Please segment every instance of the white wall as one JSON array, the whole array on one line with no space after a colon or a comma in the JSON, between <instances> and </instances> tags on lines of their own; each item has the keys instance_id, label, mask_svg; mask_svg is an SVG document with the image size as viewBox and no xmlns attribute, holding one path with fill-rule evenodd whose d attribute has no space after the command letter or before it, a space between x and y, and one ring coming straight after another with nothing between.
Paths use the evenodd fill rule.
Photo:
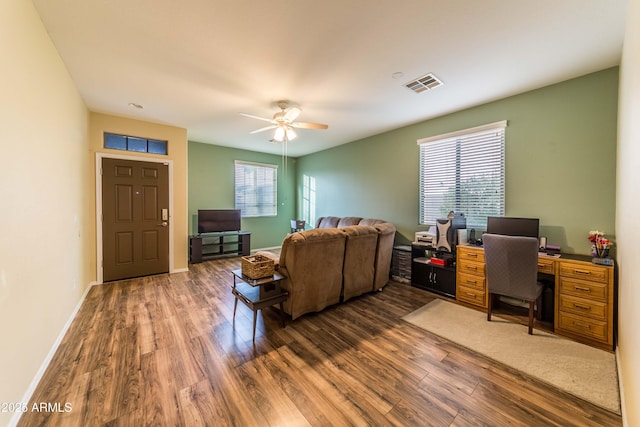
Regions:
<instances>
[{"instance_id":1,"label":"white wall","mask_svg":"<svg viewBox=\"0 0 640 427\"><path fill-rule=\"evenodd\" d=\"M88 131L88 111L31 2L24 0L1 0L0 5L0 328L0 402L20 402L91 280L88 274L89 259L85 256L88 225L87 193L89 172ZM0 413L0 425L6 425L13 415L9 413Z\"/></svg>"},{"instance_id":2,"label":"white wall","mask_svg":"<svg viewBox=\"0 0 640 427\"><path fill-rule=\"evenodd\" d=\"M638 245L640 241L640 169L638 165L640 158L640 0L630 0L621 68L619 96L619 128L617 162L617 188L616 225L617 235L619 275L618 355L620 363L622 390L626 404L623 413L628 426L640 426L640 368L637 363L640 358L640 274L637 269L640 264L640 251Z\"/></svg>"}]
</instances>

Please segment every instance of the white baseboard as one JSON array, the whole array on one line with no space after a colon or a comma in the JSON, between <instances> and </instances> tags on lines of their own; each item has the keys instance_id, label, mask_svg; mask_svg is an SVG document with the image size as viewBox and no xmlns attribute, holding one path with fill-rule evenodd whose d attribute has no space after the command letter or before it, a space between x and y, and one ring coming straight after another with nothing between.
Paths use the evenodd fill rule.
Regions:
<instances>
[{"instance_id":1,"label":"white baseboard","mask_svg":"<svg viewBox=\"0 0 640 427\"><path fill-rule=\"evenodd\" d=\"M272 246L274 247L269 247L253 249L251 252L264 251L272 250L277 249L281 249L282 246Z\"/></svg>"},{"instance_id":2,"label":"white baseboard","mask_svg":"<svg viewBox=\"0 0 640 427\"><path fill-rule=\"evenodd\" d=\"M190 270L187 268L181 268L179 269L175 269L170 272L170 274L180 273L184 272L188 272Z\"/></svg>"},{"instance_id":3,"label":"white baseboard","mask_svg":"<svg viewBox=\"0 0 640 427\"><path fill-rule=\"evenodd\" d=\"M31 398L54 356L57 351L59 346L71 325L88 294L90 289L99 283L95 282L91 282L81 297L79 301L66 322L53 345L36 374L32 380L23 397L20 402L28 403ZM13 427L17 425L22 413L17 411L10 420L8 426Z\"/></svg>"},{"instance_id":4,"label":"white baseboard","mask_svg":"<svg viewBox=\"0 0 640 427\"><path fill-rule=\"evenodd\" d=\"M618 377L618 383L620 398L621 408L622 426L628 426L628 423L626 410L624 390L623 382L623 378L621 370L620 352L618 347L616 346L615 356L616 360L617 373Z\"/></svg>"}]
</instances>

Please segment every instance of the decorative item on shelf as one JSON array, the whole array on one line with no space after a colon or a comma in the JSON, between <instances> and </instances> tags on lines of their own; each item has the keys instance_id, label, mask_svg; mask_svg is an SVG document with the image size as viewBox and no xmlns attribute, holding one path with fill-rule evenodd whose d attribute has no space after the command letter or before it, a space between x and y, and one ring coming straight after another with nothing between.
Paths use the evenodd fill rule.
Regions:
<instances>
[{"instance_id":1,"label":"decorative item on shelf","mask_svg":"<svg viewBox=\"0 0 640 427\"><path fill-rule=\"evenodd\" d=\"M255 254L257 255L241 257L241 268L242 274L252 279L258 279L266 277L273 276L275 271L274 260L263 255Z\"/></svg>"},{"instance_id":2,"label":"decorative item on shelf","mask_svg":"<svg viewBox=\"0 0 640 427\"><path fill-rule=\"evenodd\" d=\"M612 245L611 240L604 237L604 232L595 230L589 232L588 240L592 243L591 250L591 254L593 258L592 262L596 264L609 265L613 265L613 261L609 257L609 253Z\"/></svg>"}]
</instances>

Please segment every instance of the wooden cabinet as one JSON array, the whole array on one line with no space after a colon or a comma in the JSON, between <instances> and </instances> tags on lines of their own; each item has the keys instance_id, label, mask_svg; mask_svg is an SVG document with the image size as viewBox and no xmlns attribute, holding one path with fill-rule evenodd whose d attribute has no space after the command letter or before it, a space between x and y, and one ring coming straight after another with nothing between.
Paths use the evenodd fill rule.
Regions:
<instances>
[{"instance_id":1,"label":"wooden cabinet","mask_svg":"<svg viewBox=\"0 0 640 427\"><path fill-rule=\"evenodd\" d=\"M457 248L456 289L456 297L460 301L480 307L487 308L487 303L484 252L482 248L470 246L463 246L459 245Z\"/></svg>"},{"instance_id":2,"label":"wooden cabinet","mask_svg":"<svg viewBox=\"0 0 640 427\"><path fill-rule=\"evenodd\" d=\"M539 257L538 262L538 272L553 275L555 274L555 262L554 258L545 258Z\"/></svg>"},{"instance_id":3,"label":"wooden cabinet","mask_svg":"<svg viewBox=\"0 0 640 427\"><path fill-rule=\"evenodd\" d=\"M451 254L438 252L427 246L420 244L413 244L411 247L411 286L416 287L448 297L456 298L456 270L453 266L453 258ZM446 265L440 265L430 262L433 257L443 259L447 259L450 263Z\"/></svg>"},{"instance_id":4,"label":"wooden cabinet","mask_svg":"<svg viewBox=\"0 0 640 427\"><path fill-rule=\"evenodd\" d=\"M554 332L580 342L613 351L614 339L614 312L615 302L614 267L593 264L588 256L564 254L559 258L540 256L538 260L538 272L555 276L554 303ZM484 249L480 247L459 245L457 249L456 290L456 300L482 308L487 308L487 287L485 273Z\"/></svg>"},{"instance_id":5,"label":"wooden cabinet","mask_svg":"<svg viewBox=\"0 0 640 427\"><path fill-rule=\"evenodd\" d=\"M440 266L432 264L428 258L424 257L419 257L412 260L412 278L411 285L416 287L450 297L455 299L456 293L456 273L454 267Z\"/></svg>"},{"instance_id":6,"label":"wooden cabinet","mask_svg":"<svg viewBox=\"0 0 640 427\"><path fill-rule=\"evenodd\" d=\"M556 277L556 291L554 329L556 333L596 346L613 350L613 343L614 285L613 280L614 276L613 267L569 261L558 261L558 273Z\"/></svg>"}]
</instances>

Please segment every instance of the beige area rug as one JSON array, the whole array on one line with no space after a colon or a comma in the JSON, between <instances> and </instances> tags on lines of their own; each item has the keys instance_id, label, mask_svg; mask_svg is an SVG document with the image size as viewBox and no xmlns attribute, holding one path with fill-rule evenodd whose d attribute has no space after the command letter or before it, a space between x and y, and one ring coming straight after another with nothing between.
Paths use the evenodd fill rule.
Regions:
<instances>
[{"instance_id":1,"label":"beige area rug","mask_svg":"<svg viewBox=\"0 0 640 427\"><path fill-rule=\"evenodd\" d=\"M486 321L486 313L441 300L435 300L402 318L419 327L532 376L558 388L620 415L620 399L615 358L614 354L566 339L559 336L534 329L532 336L528 335L526 326L505 320L493 315L491 323Z\"/></svg>"}]
</instances>

